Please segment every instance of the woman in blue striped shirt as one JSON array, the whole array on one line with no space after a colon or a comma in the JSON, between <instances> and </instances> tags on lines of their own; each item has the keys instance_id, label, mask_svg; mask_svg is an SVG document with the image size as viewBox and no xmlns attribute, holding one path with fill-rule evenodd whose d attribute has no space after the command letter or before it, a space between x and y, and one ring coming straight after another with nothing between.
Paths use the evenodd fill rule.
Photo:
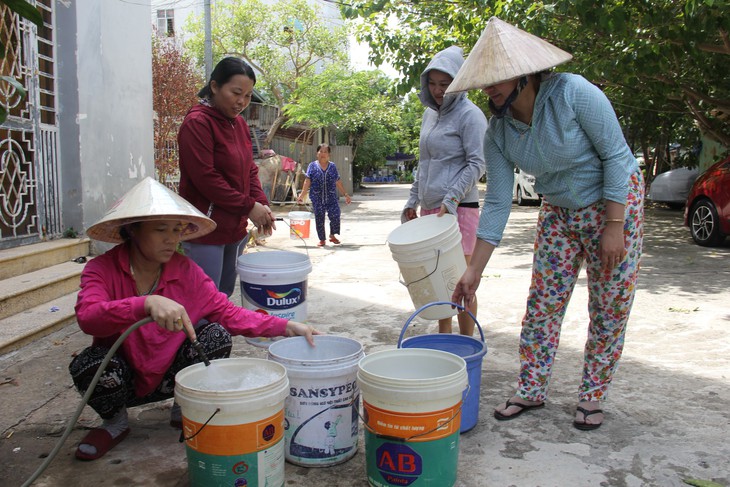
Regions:
<instances>
[{"instance_id":1,"label":"woman in blue striped shirt","mask_svg":"<svg viewBox=\"0 0 730 487\"><path fill-rule=\"evenodd\" d=\"M601 406L622 352L626 325L634 298L643 238L643 182L638 164L627 145L612 106L602 91L581 76L565 73L556 74L546 71L569 60L572 56L541 39L493 17L448 90L457 92L480 87L489 96L492 115L485 140L485 155L487 163L487 191L477 234L478 240L471 262L452 296L455 303L468 303L473 300L483 271L502 236L510 211L515 166L536 177L536 190L543 196L534 248L532 278L520 340L520 373L517 393L493 412L498 421L513 419L525 411L544 407L564 314L582 266L586 266L589 294L589 328L574 427L584 430L597 429L605 419Z\"/></svg>"}]
</instances>

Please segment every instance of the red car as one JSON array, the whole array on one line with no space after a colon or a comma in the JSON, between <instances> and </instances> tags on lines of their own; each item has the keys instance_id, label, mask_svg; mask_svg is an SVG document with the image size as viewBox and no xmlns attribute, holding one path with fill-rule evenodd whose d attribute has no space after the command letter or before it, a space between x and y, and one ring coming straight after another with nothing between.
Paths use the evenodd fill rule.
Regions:
<instances>
[{"instance_id":1,"label":"red car","mask_svg":"<svg viewBox=\"0 0 730 487\"><path fill-rule=\"evenodd\" d=\"M685 208L684 224L689 227L692 238L700 246L717 246L723 243L726 236L730 235L730 157L727 158L713 165L704 173L697 178L690 191Z\"/></svg>"}]
</instances>

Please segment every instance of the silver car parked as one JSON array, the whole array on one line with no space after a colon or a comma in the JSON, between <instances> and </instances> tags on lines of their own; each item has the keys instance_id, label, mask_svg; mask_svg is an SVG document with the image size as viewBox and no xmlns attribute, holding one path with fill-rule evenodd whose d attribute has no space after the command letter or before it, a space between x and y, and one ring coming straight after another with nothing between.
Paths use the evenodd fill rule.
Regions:
<instances>
[{"instance_id":1,"label":"silver car parked","mask_svg":"<svg viewBox=\"0 0 730 487\"><path fill-rule=\"evenodd\" d=\"M659 203L663 203L673 209L680 209L684 207L691 187L699 173L698 168L691 168L681 167L667 171L656 176L650 185L646 196L647 200Z\"/></svg>"}]
</instances>

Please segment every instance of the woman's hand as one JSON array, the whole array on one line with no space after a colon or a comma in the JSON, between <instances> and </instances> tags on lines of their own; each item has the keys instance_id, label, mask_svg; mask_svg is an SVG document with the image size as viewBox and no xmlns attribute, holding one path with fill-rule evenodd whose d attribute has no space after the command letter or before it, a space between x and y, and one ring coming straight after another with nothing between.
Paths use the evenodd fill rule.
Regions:
<instances>
[{"instance_id":1,"label":"woman's hand","mask_svg":"<svg viewBox=\"0 0 730 487\"><path fill-rule=\"evenodd\" d=\"M160 327L172 332L184 330L191 341L196 341L196 334L191 321L184 307L175 301L165 297L157 295L151 295L146 297L144 307L145 311Z\"/></svg>"},{"instance_id":2,"label":"woman's hand","mask_svg":"<svg viewBox=\"0 0 730 487\"><path fill-rule=\"evenodd\" d=\"M601 263L601 267L605 272L610 272L617 268L624 259L627 253L625 247L623 229L623 222L612 222L607 222L600 239L599 252L599 256Z\"/></svg>"},{"instance_id":3,"label":"woman's hand","mask_svg":"<svg viewBox=\"0 0 730 487\"><path fill-rule=\"evenodd\" d=\"M298 322L292 321L288 321L285 332L286 336L290 337L299 336L305 336L307 341L311 346L315 346L313 335L320 335L321 333L311 326Z\"/></svg>"},{"instance_id":4,"label":"woman's hand","mask_svg":"<svg viewBox=\"0 0 730 487\"><path fill-rule=\"evenodd\" d=\"M415 209L413 208L405 208L402 213L406 220L407 221L409 221L417 218L417 213Z\"/></svg>"},{"instance_id":5,"label":"woman's hand","mask_svg":"<svg viewBox=\"0 0 730 487\"><path fill-rule=\"evenodd\" d=\"M249 213L248 217L259 230L263 236L270 236L276 228L274 222L275 218L270 208L266 205L256 202Z\"/></svg>"},{"instance_id":6,"label":"woman's hand","mask_svg":"<svg viewBox=\"0 0 730 487\"><path fill-rule=\"evenodd\" d=\"M345 199L346 205L350 205L352 200L350 196L350 195L345 194Z\"/></svg>"},{"instance_id":7,"label":"woman's hand","mask_svg":"<svg viewBox=\"0 0 730 487\"><path fill-rule=\"evenodd\" d=\"M464 307L468 308L474 300L476 291L479 286L481 278L481 273L471 266L467 266L467 269L458 282L452 295L451 301Z\"/></svg>"}]
</instances>

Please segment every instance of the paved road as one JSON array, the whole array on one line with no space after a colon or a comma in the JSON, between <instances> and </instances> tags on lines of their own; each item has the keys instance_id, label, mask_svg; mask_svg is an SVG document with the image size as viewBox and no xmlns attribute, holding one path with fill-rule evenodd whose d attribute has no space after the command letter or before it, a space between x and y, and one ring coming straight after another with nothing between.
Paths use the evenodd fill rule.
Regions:
<instances>
[{"instance_id":1,"label":"paved road","mask_svg":"<svg viewBox=\"0 0 730 487\"><path fill-rule=\"evenodd\" d=\"M486 271L479 292L479 322L484 326L489 350L483 362L480 417L476 428L461 436L457 487L683 486L683 479L704 479L730 486L730 440L730 288L730 245L710 250L694 245L681 224L681 213L654 207L647 210L646 247L634 310L627 335L625 353L605 407L607 414L603 428L583 433L572 427L587 319L585 279L581 278L565 319L547 407L510 422L496 422L490 413L495 405L512 394L518 369L517 348L520 322L530 276L530 254L536 207L514 208L506 236ZM309 277L309 321L328 333L342 334L362 342L367 353L394 348L400 331L413 309L405 288L398 283L398 269L385 243L388 233L398 225L399 212L407 196L407 185L365 187L356 193L354 204L343 208L342 247L305 248L301 241L291 240L284 225L262 246L251 248L250 252L280 249L308 252L314 268ZM4 486L22 485L50 452L80 401L65 370L72 355L90 342L74 324L17 352L0 357L1 377L16 382L0 384L0 477ZM179 434L168 426L169 402L130 410L132 433L123 443L100 461L84 463L73 460L74 447L88 428L97 425L96 415L87 407L61 451L34 486L148 485L184 487L188 485L184 446L177 441ZM344 464L328 468L286 467L286 486L367 486L363 436L358 454ZM236 337L234 355L265 358L264 352ZM416 319L416 334L434 330L434 325Z\"/></svg>"}]
</instances>

